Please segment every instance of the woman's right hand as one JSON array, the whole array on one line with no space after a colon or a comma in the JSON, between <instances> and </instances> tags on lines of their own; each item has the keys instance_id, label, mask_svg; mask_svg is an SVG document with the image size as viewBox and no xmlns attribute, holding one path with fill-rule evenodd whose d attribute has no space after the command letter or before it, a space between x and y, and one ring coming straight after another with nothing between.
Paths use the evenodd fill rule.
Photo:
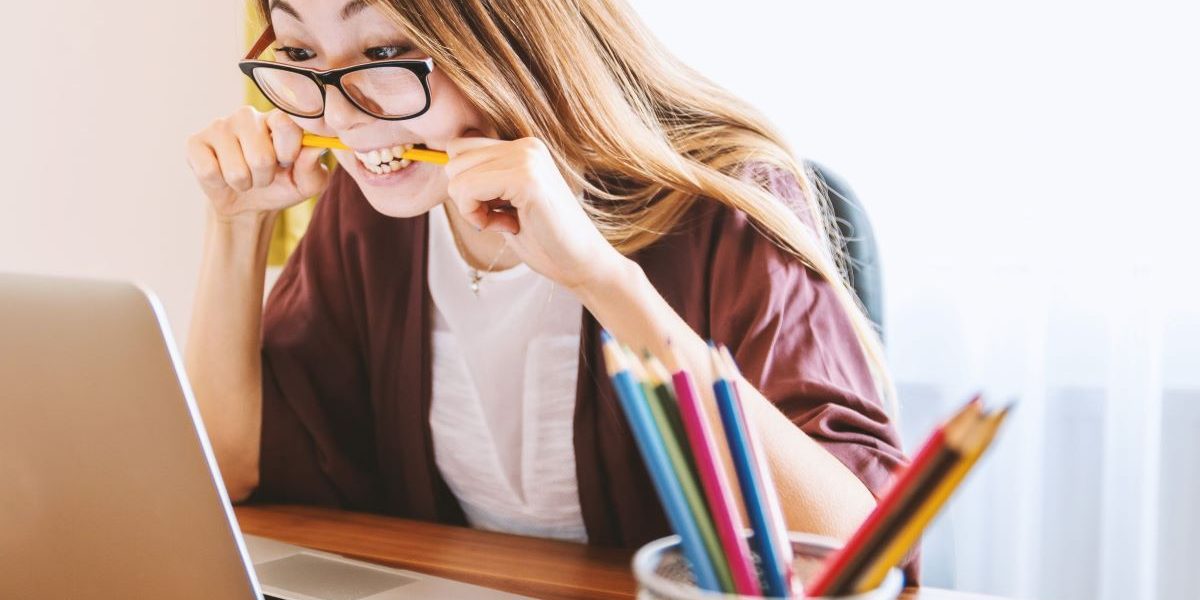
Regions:
<instances>
[{"instance_id":1,"label":"woman's right hand","mask_svg":"<svg viewBox=\"0 0 1200 600\"><path fill-rule=\"evenodd\" d=\"M211 204L216 217L226 221L284 209L321 193L329 182L329 172L320 162L321 148L301 147L302 129L286 114L278 110L262 113L249 105L241 107L228 117L218 118L207 127L187 139L187 160Z\"/></svg>"}]
</instances>

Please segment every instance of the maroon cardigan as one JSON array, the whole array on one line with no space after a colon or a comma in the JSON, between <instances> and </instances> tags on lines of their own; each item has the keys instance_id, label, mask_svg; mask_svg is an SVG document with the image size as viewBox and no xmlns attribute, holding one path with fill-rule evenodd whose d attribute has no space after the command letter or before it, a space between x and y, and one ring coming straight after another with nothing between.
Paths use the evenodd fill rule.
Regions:
<instances>
[{"instance_id":1,"label":"maroon cardigan","mask_svg":"<svg viewBox=\"0 0 1200 600\"><path fill-rule=\"evenodd\" d=\"M391 218L374 211L349 175L339 169L317 206L307 232L272 289L265 308L262 345L263 407L260 477L253 501L315 504L463 525L464 513L436 468L429 420L431 396L431 301L427 284L427 217ZM794 423L844 463L878 497L890 479L890 472L905 463L896 431L881 404L847 314L827 282L765 238L742 213L710 200L697 202L670 234L632 256L667 302L703 338L727 344L745 376ZM671 532L604 369L596 320L585 309L581 325L580 362L573 429L579 499L589 544L635 547ZM772 189L796 208L801 194L793 178L772 176ZM915 561L909 561L910 582L915 578Z\"/></svg>"}]
</instances>

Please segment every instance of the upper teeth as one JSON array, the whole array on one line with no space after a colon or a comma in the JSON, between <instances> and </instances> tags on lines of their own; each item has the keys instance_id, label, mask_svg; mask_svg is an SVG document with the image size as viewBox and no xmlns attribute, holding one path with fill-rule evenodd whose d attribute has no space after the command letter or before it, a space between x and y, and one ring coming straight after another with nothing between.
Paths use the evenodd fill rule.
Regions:
<instances>
[{"instance_id":1,"label":"upper teeth","mask_svg":"<svg viewBox=\"0 0 1200 600\"><path fill-rule=\"evenodd\" d=\"M404 144L370 151L365 153L355 151L355 154L368 170L378 174L385 174L409 166L410 160L402 157L405 152L413 148L415 144Z\"/></svg>"}]
</instances>

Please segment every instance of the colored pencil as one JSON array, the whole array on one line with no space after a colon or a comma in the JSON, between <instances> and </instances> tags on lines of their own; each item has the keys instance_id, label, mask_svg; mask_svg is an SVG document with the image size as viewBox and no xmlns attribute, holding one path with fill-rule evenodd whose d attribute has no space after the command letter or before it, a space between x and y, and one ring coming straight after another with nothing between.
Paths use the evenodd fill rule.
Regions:
<instances>
[{"instance_id":1,"label":"colored pencil","mask_svg":"<svg viewBox=\"0 0 1200 600\"><path fill-rule=\"evenodd\" d=\"M732 373L715 346L710 348L714 377L713 387L752 531L751 545L756 548L761 562L765 595L772 597L792 597L792 558L791 547L768 468L740 404Z\"/></svg>"},{"instance_id":2,"label":"colored pencil","mask_svg":"<svg viewBox=\"0 0 1200 600\"><path fill-rule=\"evenodd\" d=\"M920 538L922 533L975 464L989 445L1011 409L1007 407L978 420L964 441L961 450L962 456L951 473L942 481L907 522L902 530L895 536L877 559L866 569L864 574L852 587L857 593L876 588L881 584L889 569L900 562Z\"/></svg>"},{"instance_id":3,"label":"colored pencil","mask_svg":"<svg viewBox=\"0 0 1200 600\"><path fill-rule=\"evenodd\" d=\"M988 413L984 411L980 399L976 397L933 433L909 466L893 483L870 516L842 549L827 559L807 589L814 596L837 596L855 594L878 588L891 568L899 564L917 543L922 533L987 448L1009 412L1009 408Z\"/></svg>"},{"instance_id":4,"label":"colored pencil","mask_svg":"<svg viewBox=\"0 0 1200 600\"><path fill-rule=\"evenodd\" d=\"M689 470L698 481L697 469L693 450L686 435L678 402L675 392L671 384L671 377L662 362L647 351L642 354L642 365L650 382L662 400L661 404L667 421L676 440L678 440L683 457L687 464Z\"/></svg>"},{"instance_id":5,"label":"colored pencil","mask_svg":"<svg viewBox=\"0 0 1200 600\"><path fill-rule=\"evenodd\" d=\"M671 377L680 414L686 435L692 449L696 467L731 573L736 593L748 596L760 596L762 591L744 532L746 528L737 506L729 476L717 448L718 443L690 373L681 367L682 363L673 348L668 356L672 373Z\"/></svg>"},{"instance_id":6,"label":"colored pencil","mask_svg":"<svg viewBox=\"0 0 1200 600\"><path fill-rule=\"evenodd\" d=\"M814 596L832 596L850 588L853 577L885 542L885 537L890 525L903 521L920 501L917 493L923 482L935 480L935 472L947 473L956 462L957 452L946 452L945 443L947 429L959 430L971 422L981 409L981 401L976 397L966 404L947 422L937 427L907 468L895 479L867 518L840 550L826 559L821 570L809 581L807 592Z\"/></svg>"},{"instance_id":7,"label":"colored pencil","mask_svg":"<svg viewBox=\"0 0 1200 600\"><path fill-rule=\"evenodd\" d=\"M409 160L439 164L447 164L449 160L447 153L440 151L421 148L413 148L403 152L399 158L404 158ZM345 150L353 150L338 138L324 136L308 133L303 133L301 146Z\"/></svg>"},{"instance_id":8,"label":"colored pencil","mask_svg":"<svg viewBox=\"0 0 1200 600\"><path fill-rule=\"evenodd\" d=\"M670 525L680 538L680 546L684 557L690 565L698 586L703 589L716 592L722 591L696 520L693 515L679 480L675 475L669 456L641 386L634 379L625 353L607 332L602 332L602 344L607 372L613 382L619 400Z\"/></svg>"},{"instance_id":9,"label":"colored pencil","mask_svg":"<svg viewBox=\"0 0 1200 600\"><path fill-rule=\"evenodd\" d=\"M731 593L735 591L730 570L715 529L709 508L698 483L694 465L690 460L687 441L683 436L682 425L678 420L678 410L672 411L668 407L675 403L673 396L663 379L646 365L637 363L636 357L630 356L634 378L641 381L653 416L689 506L695 519L722 591Z\"/></svg>"}]
</instances>

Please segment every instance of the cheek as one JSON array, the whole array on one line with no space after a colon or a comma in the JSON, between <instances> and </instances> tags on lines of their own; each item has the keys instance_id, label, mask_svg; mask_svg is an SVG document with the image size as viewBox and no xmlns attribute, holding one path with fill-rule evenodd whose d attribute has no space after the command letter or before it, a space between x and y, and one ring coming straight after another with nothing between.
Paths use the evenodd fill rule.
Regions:
<instances>
[{"instance_id":1,"label":"cheek","mask_svg":"<svg viewBox=\"0 0 1200 600\"><path fill-rule=\"evenodd\" d=\"M430 109L422 118L428 116L436 128L440 139L446 140L457 136L469 129L476 128L487 131L495 131L487 123L482 113L476 109L458 87L442 73L435 71L429 77L432 101Z\"/></svg>"}]
</instances>

